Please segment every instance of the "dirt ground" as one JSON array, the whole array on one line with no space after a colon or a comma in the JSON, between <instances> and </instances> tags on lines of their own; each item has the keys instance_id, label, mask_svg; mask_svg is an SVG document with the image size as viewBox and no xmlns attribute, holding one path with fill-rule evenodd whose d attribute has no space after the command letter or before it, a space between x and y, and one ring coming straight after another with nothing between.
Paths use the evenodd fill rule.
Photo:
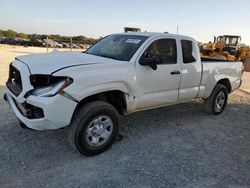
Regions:
<instances>
[{"instance_id":1,"label":"dirt ground","mask_svg":"<svg viewBox=\"0 0 250 188\"><path fill-rule=\"evenodd\" d=\"M123 140L117 142L107 151L95 157L85 157L72 150L67 138L67 130L45 131L34 131L20 128L16 118L9 105L0 97L0 188L15 187L21 188L32 187L94 187L155 187L220 188L243 188L250 187L250 126L249 122L250 108L250 73L244 73L242 87L230 95L227 107L221 115L214 116L204 113L202 103L191 102L138 113L123 118L122 128ZM9 60L13 59L14 53L21 54L30 52L23 49L14 48L4 52L0 48L1 78L2 91L7 74L3 70L7 69ZM8 53L12 55L8 58L2 57ZM41 52L34 49L32 53ZM2 58L8 63L3 64Z\"/></svg>"}]
</instances>

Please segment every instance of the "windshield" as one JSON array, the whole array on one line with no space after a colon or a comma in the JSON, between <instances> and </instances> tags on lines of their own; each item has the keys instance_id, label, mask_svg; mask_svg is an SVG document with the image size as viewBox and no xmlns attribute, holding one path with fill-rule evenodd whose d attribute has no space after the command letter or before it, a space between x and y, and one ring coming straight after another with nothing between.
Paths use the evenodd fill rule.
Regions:
<instances>
[{"instance_id":1,"label":"windshield","mask_svg":"<svg viewBox=\"0 0 250 188\"><path fill-rule=\"evenodd\" d=\"M231 36L221 36L217 38L217 41L224 41L226 45L231 46L237 46L239 41L240 41L240 37L236 36L235 37Z\"/></svg>"},{"instance_id":2,"label":"windshield","mask_svg":"<svg viewBox=\"0 0 250 188\"><path fill-rule=\"evenodd\" d=\"M226 45L232 46L236 46L238 43L238 37L226 37L226 42L225 40Z\"/></svg>"},{"instance_id":3,"label":"windshield","mask_svg":"<svg viewBox=\"0 0 250 188\"><path fill-rule=\"evenodd\" d=\"M130 60L137 50L148 37L144 36L128 35L110 35L98 42L86 51L85 53L100 56L114 59L124 61L130 61Z\"/></svg>"}]
</instances>

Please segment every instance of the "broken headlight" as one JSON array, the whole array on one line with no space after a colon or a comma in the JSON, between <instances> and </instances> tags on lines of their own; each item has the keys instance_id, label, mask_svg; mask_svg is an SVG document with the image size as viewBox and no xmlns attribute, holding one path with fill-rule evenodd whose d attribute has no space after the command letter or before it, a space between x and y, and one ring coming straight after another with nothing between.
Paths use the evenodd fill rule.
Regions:
<instances>
[{"instance_id":1,"label":"broken headlight","mask_svg":"<svg viewBox=\"0 0 250 188\"><path fill-rule=\"evenodd\" d=\"M61 94L65 88L72 84L73 80L72 78L66 77L56 77L45 75L32 75L30 78L31 83L34 87L34 89L29 92L28 95L31 95L43 97L51 97L56 95L57 94Z\"/></svg>"}]
</instances>

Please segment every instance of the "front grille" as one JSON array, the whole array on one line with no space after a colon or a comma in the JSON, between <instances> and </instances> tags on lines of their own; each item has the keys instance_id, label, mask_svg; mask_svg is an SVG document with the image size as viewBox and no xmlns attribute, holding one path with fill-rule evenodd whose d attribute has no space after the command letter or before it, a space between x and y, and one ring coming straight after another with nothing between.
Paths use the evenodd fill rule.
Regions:
<instances>
[{"instance_id":1,"label":"front grille","mask_svg":"<svg viewBox=\"0 0 250 188\"><path fill-rule=\"evenodd\" d=\"M11 64L10 63L9 72L9 76L8 80L6 84L9 90L15 94L17 97L22 91L22 82L20 72Z\"/></svg>"}]
</instances>

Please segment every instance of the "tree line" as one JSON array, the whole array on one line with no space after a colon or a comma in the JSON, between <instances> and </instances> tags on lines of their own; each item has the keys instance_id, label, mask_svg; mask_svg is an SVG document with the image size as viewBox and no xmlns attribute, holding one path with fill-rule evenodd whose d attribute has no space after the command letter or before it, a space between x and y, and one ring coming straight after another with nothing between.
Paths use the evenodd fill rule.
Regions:
<instances>
[{"instance_id":1,"label":"tree line","mask_svg":"<svg viewBox=\"0 0 250 188\"><path fill-rule=\"evenodd\" d=\"M17 38L21 39L38 40L36 39L42 40L47 38L54 40L58 42L69 42L72 38L72 41L76 41L81 42L87 44L93 44L95 43L103 37L98 38L100 39L89 38L81 35L77 36L72 36L74 37L69 36L65 36L50 34L51 35L41 34L31 34L19 33L15 31L11 30L0 30L0 37Z\"/></svg>"}]
</instances>

